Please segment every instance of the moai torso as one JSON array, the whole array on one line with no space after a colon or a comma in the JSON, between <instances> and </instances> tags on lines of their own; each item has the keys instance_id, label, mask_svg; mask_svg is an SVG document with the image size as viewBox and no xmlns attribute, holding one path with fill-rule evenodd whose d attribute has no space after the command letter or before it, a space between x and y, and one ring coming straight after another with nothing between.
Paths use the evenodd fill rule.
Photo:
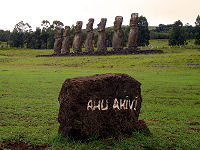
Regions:
<instances>
[{"instance_id":1,"label":"moai torso","mask_svg":"<svg viewBox=\"0 0 200 150\"><path fill-rule=\"evenodd\" d=\"M58 55L61 54L62 41L61 36L61 28L60 27L56 27L54 35L55 40L54 45L54 54Z\"/></svg>"},{"instance_id":2,"label":"moai torso","mask_svg":"<svg viewBox=\"0 0 200 150\"><path fill-rule=\"evenodd\" d=\"M107 51L106 34L105 29L105 28L107 20L106 18L102 18L100 24L99 22L97 30L98 32L98 37L97 46L97 50L98 52L102 52Z\"/></svg>"},{"instance_id":3,"label":"moai torso","mask_svg":"<svg viewBox=\"0 0 200 150\"><path fill-rule=\"evenodd\" d=\"M123 49L123 38L124 34L122 29L121 28L122 23L123 21L123 17L121 16L117 16L115 17L114 26L114 31L112 45L112 50L114 51L118 51Z\"/></svg>"},{"instance_id":4,"label":"moai torso","mask_svg":"<svg viewBox=\"0 0 200 150\"><path fill-rule=\"evenodd\" d=\"M94 51L93 42L94 35L93 31L93 27L94 19L92 18L90 18L88 24L86 26L87 37L85 43L85 51L88 52L93 52Z\"/></svg>"},{"instance_id":5,"label":"moai torso","mask_svg":"<svg viewBox=\"0 0 200 150\"><path fill-rule=\"evenodd\" d=\"M139 30L137 25L138 23L138 13L134 13L131 15L130 24L130 30L128 40L128 48L134 50L136 50L138 45L138 38Z\"/></svg>"},{"instance_id":6,"label":"moai torso","mask_svg":"<svg viewBox=\"0 0 200 150\"><path fill-rule=\"evenodd\" d=\"M82 34L81 29L82 31L82 26L83 22L81 21L77 21L75 28L75 34L73 42L73 52L76 53L82 52Z\"/></svg>"},{"instance_id":7,"label":"moai torso","mask_svg":"<svg viewBox=\"0 0 200 150\"><path fill-rule=\"evenodd\" d=\"M65 26L65 29L63 35L62 49L62 53L65 54L69 54L70 52L70 27L69 26Z\"/></svg>"}]
</instances>

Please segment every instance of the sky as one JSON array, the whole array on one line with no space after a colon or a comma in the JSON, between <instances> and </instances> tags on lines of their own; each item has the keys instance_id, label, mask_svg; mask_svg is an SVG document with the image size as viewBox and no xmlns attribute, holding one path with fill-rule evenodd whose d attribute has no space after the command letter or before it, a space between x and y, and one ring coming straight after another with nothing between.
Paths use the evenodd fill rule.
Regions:
<instances>
[{"instance_id":1,"label":"sky","mask_svg":"<svg viewBox=\"0 0 200 150\"><path fill-rule=\"evenodd\" d=\"M146 17L148 22L150 26L157 26L160 24L171 24L180 19L184 24L188 23L194 26L194 23L198 14L200 15L200 0L1 0L0 4L1 4L0 12L1 16L0 25L0 29L13 31L14 25L21 21L25 23L29 23L32 27L34 31L36 27L40 27L42 20L48 20L51 24L54 20L58 20L64 23L64 25L69 25L76 24L76 21L83 21L83 27L84 29L90 17L95 19L94 27L95 29L98 23L99 23L101 18L107 18L107 27L112 26L114 21L115 16L123 16L123 25L128 25L130 20L131 13L137 13Z\"/></svg>"}]
</instances>

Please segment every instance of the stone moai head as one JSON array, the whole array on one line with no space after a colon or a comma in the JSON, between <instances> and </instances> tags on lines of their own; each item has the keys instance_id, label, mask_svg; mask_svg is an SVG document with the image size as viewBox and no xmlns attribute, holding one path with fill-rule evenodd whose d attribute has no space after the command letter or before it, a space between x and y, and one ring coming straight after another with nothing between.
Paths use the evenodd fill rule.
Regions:
<instances>
[{"instance_id":1,"label":"stone moai head","mask_svg":"<svg viewBox=\"0 0 200 150\"><path fill-rule=\"evenodd\" d=\"M98 32L105 31L106 21L107 23L107 18L102 18L100 23L98 25L98 29L96 30L100 31Z\"/></svg>"},{"instance_id":2,"label":"stone moai head","mask_svg":"<svg viewBox=\"0 0 200 150\"><path fill-rule=\"evenodd\" d=\"M56 27L55 29L54 38L57 39L57 38L61 38L61 34L62 30L60 27Z\"/></svg>"},{"instance_id":3,"label":"stone moai head","mask_svg":"<svg viewBox=\"0 0 200 150\"><path fill-rule=\"evenodd\" d=\"M130 22L130 26L133 27L137 26L138 20L138 13L132 13L131 16Z\"/></svg>"},{"instance_id":4,"label":"stone moai head","mask_svg":"<svg viewBox=\"0 0 200 150\"><path fill-rule=\"evenodd\" d=\"M76 24L75 29L75 33L77 33L81 32L82 27L83 23L82 21L77 21Z\"/></svg>"},{"instance_id":5,"label":"stone moai head","mask_svg":"<svg viewBox=\"0 0 200 150\"><path fill-rule=\"evenodd\" d=\"M65 37L69 35L70 35L70 27L69 26L65 26L65 31L64 29L63 36Z\"/></svg>"},{"instance_id":6,"label":"stone moai head","mask_svg":"<svg viewBox=\"0 0 200 150\"><path fill-rule=\"evenodd\" d=\"M123 17L121 16L117 16L115 17L114 26L114 30L118 30L122 28L121 27L123 21Z\"/></svg>"},{"instance_id":7,"label":"stone moai head","mask_svg":"<svg viewBox=\"0 0 200 150\"><path fill-rule=\"evenodd\" d=\"M94 20L95 19L91 18L87 21L89 21L87 25L86 26L86 31L88 32L93 31L93 28Z\"/></svg>"}]
</instances>

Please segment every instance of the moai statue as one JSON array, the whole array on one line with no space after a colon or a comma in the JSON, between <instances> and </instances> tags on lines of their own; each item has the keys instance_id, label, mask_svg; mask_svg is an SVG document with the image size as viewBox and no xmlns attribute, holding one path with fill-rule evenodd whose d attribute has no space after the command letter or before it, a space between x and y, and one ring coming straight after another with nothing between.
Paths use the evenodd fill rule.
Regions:
<instances>
[{"instance_id":1,"label":"moai statue","mask_svg":"<svg viewBox=\"0 0 200 150\"><path fill-rule=\"evenodd\" d=\"M74 53L78 53L82 52L82 34L81 29L82 31L82 26L83 22L81 21L77 21L75 28L75 34L73 42L73 51Z\"/></svg>"},{"instance_id":2,"label":"moai statue","mask_svg":"<svg viewBox=\"0 0 200 150\"><path fill-rule=\"evenodd\" d=\"M137 50L138 43L138 39L139 29L137 25L138 25L138 13L132 13L130 21L130 30L128 40L128 47L127 49L131 51L133 50Z\"/></svg>"},{"instance_id":3,"label":"moai statue","mask_svg":"<svg viewBox=\"0 0 200 150\"><path fill-rule=\"evenodd\" d=\"M124 34L122 29L121 28L122 23L123 21L123 17L121 16L117 16L115 17L114 26L114 33L112 43L112 50L115 51L119 51L123 49L123 38Z\"/></svg>"},{"instance_id":4,"label":"moai statue","mask_svg":"<svg viewBox=\"0 0 200 150\"><path fill-rule=\"evenodd\" d=\"M106 35L105 28L107 20L106 18L102 18L100 24L99 22L97 30L98 31L98 35L97 48L98 53L99 52L103 52L107 51Z\"/></svg>"},{"instance_id":5,"label":"moai statue","mask_svg":"<svg viewBox=\"0 0 200 150\"><path fill-rule=\"evenodd\" d=\"M55 40L54 45L54 54L56 55L60 55L61 53L62 42L61 33L61 28L60 27L56 27L54 35Z\"/></svg>"},{"instance_id":6,"label":"moai statue","mask_svg":"<svg viewBox=\"0 0 200 150\"><path fill-rule=\"evenodd\" d=\"M69 26L65 26L65 29L63 35L62 49L62 53L65 54L69 54L70 52L70 27Z\"/></svg>"},{"instance_id":7,"label":"moai statue","mask_svg":"<svg viewBox=\"0 0 200 150\"><path fill-rule=\"evenodd\" d=\"M87 25L86 26L87 37L85 43L85 51L88 52L93 52L94 51L93 42L94 35L93 30L93 26L94 20L95 19L91 18L87 21L89 21Z\"/></svg>"}]
</instances>

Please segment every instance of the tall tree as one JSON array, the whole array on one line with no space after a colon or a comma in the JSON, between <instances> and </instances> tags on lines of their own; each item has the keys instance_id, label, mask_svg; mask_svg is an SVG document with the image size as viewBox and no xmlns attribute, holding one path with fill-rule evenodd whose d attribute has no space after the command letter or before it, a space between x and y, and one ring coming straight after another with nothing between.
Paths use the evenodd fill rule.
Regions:
<instances>
[{"instance_id":1,"label":"tall tree","mask_svg":"<svg viewBox=\"0 0 200 150\"><path fill-rule=\"evenodd\" d=\"M195 26L196 24L195 29L195 44L200 45L200 16L198 15L196 19Z\"/></svg>"},{"instance_id":2,"label":"tall tree","mask_svg":"<svg viewBox=\"0 0 200 150\"><path fill-rule=\"evenodd\" d=\"M107 30L106 31L107 45L108 47L112 47L112 39L114 32L113 28L109 27L105 29Z\"/></svg>"},{"instance_id":3,"label":"tall tree","mask_svg":"<svg viewBox=\"0 0 200 150\"><path fill-rule=\"evenodd\" d=\"M27 23L22 22L24 21L20 21L20 22L16 24L14 30L16 30L18 32L23 32L23 33L27 32L31 32L32 31L32 27Z\"/></svg>"},{"instance_id":4,"label":"tall tree","mask_svg":"<svg viewBox=\"0 0 200 150\"><path fill-rule=\"evenodd\" d=\"M142 16L140 16L138 20L139 33L138 44L140 46L150 45L149 44L150 36L150 32L148 27L148 23L146 17Z\"/></svg>"},{"instance_id":5,"label":"tall tree","mask_svg":"<svg viewBox=\"0 0 200 150\"><path fill-rule=\"evenodd\" d=\"M10 38L10 34L11 34L9 30L3 31L5 30L0 30L0 41L3 42L8 42Z\"/></svg>"},{"instance_id":6,"label":"tall tree","mask_svg":"<svg viewBox=\"0 0 200 150\"><path fill-rule=\"evenodd\" d=\"M180 46L178 45L184 45L186 41L186 34L184 26L183 28L183 23L179 20L177 21L173 24L172 30L170 35L169 44L170 45L174 46L176 45Z\"/></svg>"},{"instance_id":7,"label":"tall tree","mask_svg":"<svg viewBox=\"0 0 200 150\"><path fill-rule=\"evenodd\" d=\"M49 33L51 29L50 28L50 22L47 20L43 20L41 24L42 29L41 34L41 41L42 43L41 48L43 49L47 49L48 45L48 43Z\"/></svg>"},{"instance_id":8,"label":"tall tree","mask_svg":"<svg viewBox=\"0 0 200 150\"><path fill-rule=\"evenodd\" d=\"M55 42L54 35L54 30L52 29L51 28L48 32L47 46L48 49L53 49L54 45L54 40Z\"/></svg>"},{"instance_id":9,"label":"tall tree","mask_svg":"<svg viewBox=\"0 0 200 150\"><path fill-rule=\"evenodd\" d=\"M195 28L191 25L188 23L185 25L186 37L186 39L194 39L195 35L194 37L195 33Z\"/></svg>"},{"instance_id":10,"label":"tall tree","mask_svg":"<svg viewBox=\"0 0 200 150\"><path fill-rule=\"evenodd\" d=\"M24 47L25 44L27 40L26 38L28 37L27 35L32 32L32 27L27 23L22 22L24 21L20 21L20 22L16 24L14 29L12 33L11 34L10 38L11 42L11 46L16 47Z\"/></svg>"},{"instance_id":11,"label":"tall tree","mask_svg":"<svg viewBox=\"0 0 200 150\"><path fill-rule=\"evenodd\" d=\"M22 47L20 48L24 47L25 36L23 32L19 32L15 30L13 30L12 34L11 32L10 41L10 46L15 47Z\"/></svg>"},{"instance_id":12,"label":"tall tree","mask_svg":"<svg viewBox=\"0 0 200 150\"><path fill-rule=\"evenodd\" d=\"M61 27L61 29L64 25L61 21L55 20L54 22L53 20L52 28L55 29L57 27Z\"/></svg>"},{"instance_id":13,"label":"tall tree","mask_svg":"<svg viewBox=\"0 0 200 150\"><path fill-rule=\"evenodd\" d=\"M40 28L36 28L36 31L34 33L35 44L33 45L35 45L34 48L37 49L41 49L42 44L41 39L41 29Z\"/></svg>"},{"instance_id":14,"label":"tall tree","mask_svg":"<svg viewBox=\"0 0 200 150\"><path fill-rule=\"evenodd\" d=\"M130 29L130 26L122 26L122 29L124 33L123 42L125 48L126 46L128 41L128 37Z\"/></svg>"},{"instance_id":15,"label":"tall tree","mask_svg":"<svg viewBox=\"0 0 200 150\"><path fill-rule=\"evenodd\" d=\"M41 24L42 30L47 31L50 27L50 22L47 20L43 20Z\"/></svg>"},{"instance_id":16,"label":"tall tree","mask_svg":"<svg viewBox=\"0 0 200 150\"><path fill-rule=\"evenodd\" d=\"M73 23L70 29L70 47L72 47L73 43L73 41L75 33L75 27Z\"/></svg>"}]
</instances>

